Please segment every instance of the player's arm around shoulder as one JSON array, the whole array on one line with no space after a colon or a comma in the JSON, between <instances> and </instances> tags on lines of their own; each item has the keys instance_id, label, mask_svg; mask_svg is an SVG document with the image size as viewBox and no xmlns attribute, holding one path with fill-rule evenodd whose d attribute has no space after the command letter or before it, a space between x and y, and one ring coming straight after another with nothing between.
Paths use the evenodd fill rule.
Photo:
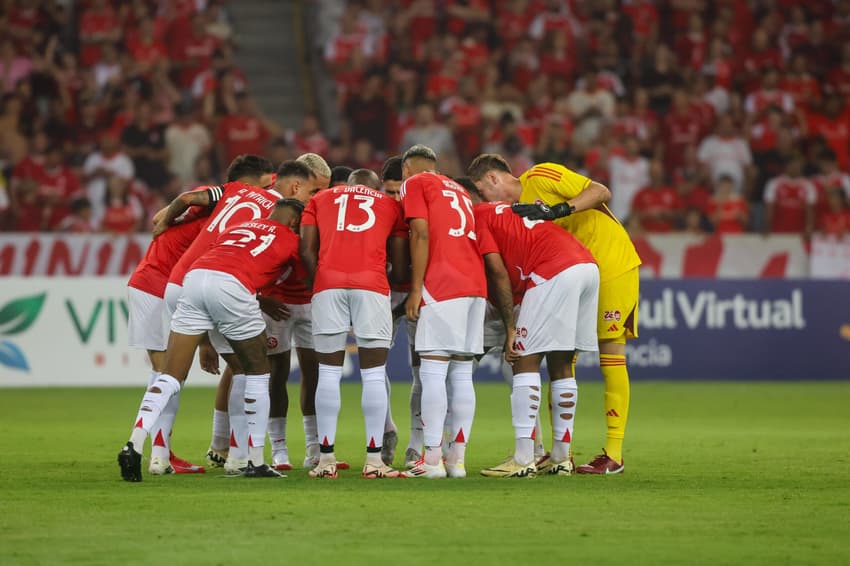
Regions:
<instances>
[{"instance_id":1,"label":"player's arm around shoulder","mask_svg":"<svg viewBox=\"0 0 850 566\"><path fill-rule=\"evenodd\" d=\"M514 204L514 210L517 214L535 220L553 220L579 212L594 209L611 199L611 193L607 187L561 165L546 163L535 166L519 178L523 187L521 198L522 204ZM543 203L534 202L539 200Z\"/></svg>"},{"instance_id":2,"label":"player's arm around shoulder","mask_svg":"<svg viewBox=\"0 0 850 566\"><path fill-rule=\"evenodd\" d=\"M207 207L215 200L221 196L221 187L214 187L207 190L199 191L188 191L180 194L162 211L158 212L154 220L153 236L155 237L162 233L170 226L191 206Z\"/></svg>"}]
</instances>

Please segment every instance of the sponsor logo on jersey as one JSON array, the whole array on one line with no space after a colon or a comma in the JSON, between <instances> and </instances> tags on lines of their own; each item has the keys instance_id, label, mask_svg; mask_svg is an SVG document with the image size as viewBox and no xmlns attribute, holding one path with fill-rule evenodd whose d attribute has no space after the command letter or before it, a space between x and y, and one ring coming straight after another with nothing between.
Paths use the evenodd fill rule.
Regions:
<instances>
[{"instance_id":1,"label":"sponsor logo on jersey","mask_svg":"<svg viewBox=\"0 0 850 566\"><path fill-rule=\"evenodd\" d=\"M606 322L610 322L614 321L619 322L621 319L621 312L618 310L606 310L603 314L603 320Z\"/></svg>"}]
</instances>

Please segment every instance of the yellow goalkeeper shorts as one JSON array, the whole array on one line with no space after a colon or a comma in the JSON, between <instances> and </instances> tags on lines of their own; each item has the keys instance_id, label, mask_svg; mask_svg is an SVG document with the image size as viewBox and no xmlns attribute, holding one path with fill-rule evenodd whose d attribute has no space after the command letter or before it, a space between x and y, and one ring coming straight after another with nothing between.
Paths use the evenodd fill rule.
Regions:
<instances>
[{"instance_id":1,"label":"yellow goalkeeper shorts","mask_svg":"<svg viewBox=\"0 0 850 566\"><path fill-rule=\"evenodd\" d=\"M635 339L638 335L639 274L639 268L636 267L610 281L600 282L599 297L598 323L597 330L599 340L614 340L623 336L627 339Z\"/></svg>"}]
</instances>

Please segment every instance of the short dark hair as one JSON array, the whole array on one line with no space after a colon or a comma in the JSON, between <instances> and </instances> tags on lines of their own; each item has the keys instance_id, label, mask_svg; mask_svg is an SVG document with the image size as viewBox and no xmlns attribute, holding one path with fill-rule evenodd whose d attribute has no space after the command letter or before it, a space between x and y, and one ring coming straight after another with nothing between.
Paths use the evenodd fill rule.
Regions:
<instances>
[{"instance_id":1,"label":"short dark hair","mask_svg":"<svg viewBox=\"0 0 850 566\"><path fill-rule=\"evenodd\" d=\"M402 164L402 157L397 155L388 158L384 163L381 172L381 181L403 181Z\"/></svg>"},{"instance_id":2,"label":"short dark hair","mask_svg":"<svg viewBox=\"0 0 850 566\"><path fill-rule=\"evenodd\" d=\"M510 174L512 169L504 158L497 154L490 153L488 154L482 154L475 158L469 166L467 172L468 177L474 182L481 180L489 171L494 170L506 172Z\"/></svg>"},{"instance_id":3,"label":"short dark hair","mask_svg":"<svg viewBox=\"0 0 850 566\"><path fill-rule=\"evenodd\" d=\"M461 176L463 177L454 177L452 180L461 186L465 189L471 194L477 196L479 199L484 200L483 196L478 188L474 183L469 177Z\"/></svg>"},{"instance_id":4,"label":"short dark hair","mask_svg":"<svg viewBox=\"0 0 850 566\"><path fill-rule=\"evenodd\" d=\"M296 199L292 198L284 198L278 200L275 205L276 209L285 208L289 208L300 214L304 211L305 207L304 203Z\"/></svg>"},{"instance_id":5,"label":"short dark hair","mask_svg":"<svg viewBox=\"0 0 850 566\"><path fill-rule=\"evenodd\" d=\"M251 154L244 154L236 157L229 166L226 173L227 182L232 182L244 177L260 177L267 174L273 173L275 169L271 161L263 157Z\"/></svg>"},{"instance_id":6,"label":"short dark hair","mask_svg":"<svg viewBox=\"0 0 850 566\"><path fill-rule=\"evenodd\" d=\"M436 163L437 159L436 153L431 148L421 144L416 144L407 150L402 157L402 163L410 159L417 158L422 159Z\"/></svg>"},{"instance_id":7,"label":"short dark hair","mask_svg":"<svg viewBox=\"0 0 850 566\"><path fill-rule=\"evenodd\" d=\"M315 173L304 163L293 160L289 160L280 164L277 171L277 178L296 177L307 180L315 177Z\"/></svg>"},{"instance_id":8,"label":"short dark hair","mask_svg":"<svg viewBox=\"0 0 850 566\"><path fill-rule=\"evenodd\" d=\"M70 205L70 209L72 213L77 214L83 210L88 209L92 207L90 200L86 197L80 197L71 201Z\"/></svg>"},{"instance_id":9,"label":"short dark hair","mask_svg":"<svg viewBox=\"0 0 850 566\"><path fill-rule=\"evenodd\" d=\"M380 180L375 172L369 169L361 168L356 170L352 171L347 180L347 185L363 185L372 188L376 190L380 190L381 181Z\"/></svg>"},{"instance_id":10,"label":"short dark hair","mask_svg":"<svg viewBox=\"0 0 850 566\"><path fill-rule=\"evenodd\" d=\"M333 187L347 183L348 179L352 172L352 168L345 166L337 166L332 169L330 178L330 182L329 186Z\"/></svg>"}]
</instances>

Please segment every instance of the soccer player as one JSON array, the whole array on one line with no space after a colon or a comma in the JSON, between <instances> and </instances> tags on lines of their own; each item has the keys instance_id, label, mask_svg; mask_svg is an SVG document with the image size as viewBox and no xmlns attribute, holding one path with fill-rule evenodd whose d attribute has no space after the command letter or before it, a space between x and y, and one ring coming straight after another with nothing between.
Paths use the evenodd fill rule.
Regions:
<instances>
[{"instance_id":1,"label":"soccer player","mask_svg":"<svg viewBox=\"0 0 850 566\"><path fill-rule=\"evenodd\" d=\"M535 428L541 400L540 364L546 356L550 378L553 413L553 448L543 467L548 474L569 475L575 469L569 452L579 391L571 368L575 350L597 351L595 321L597 308L599 274L592 254L569 233L550 222L522 218L512 212L510 203L482 203L475 206L476 228L479 247L484 259L491 291L507 326L513 319L513 303L520 303L515 332L508 332L505 357L514 363L511 404L516 443L514 455L499 465L483 470L482 475L492 477L534 477L538 472L534 455Z\"/></svg>"},{"instance_id":2,"label":"soccer player","mask_svg":"<svg viewBox=\"0 0 850 566\"><path fill-rule=\"evenodd\" d=\"M272 450L272 465L277 470L286 471L291 469L286 441L286 426L289 400L286 385L290 371L291 349L294 344L301 369L301 395L300 402L308 455L313 450L318 451L318 442L316 438L314 401L317 376L309 369L316 364L311 329L310 302L311 294L303 282L306 273L298 261L291 269L287 269L275 283L262 291L258 296L266 323L267 345L271 371L270 382L270 394L271 402L268 432ZM288 161L279 165L274 188L285 198L293 198L305 204L309 201L314 188L315 174L304 162ZM305 468L310 464L305 460Z\"/></svg>"},{"instance_id":3,"label":"soccer player","mask_svg":"<svg viewBox=\"0 0 850 566\"><path fill-rule=\"evenodd\" d=\"M128 481L141 481L141 449L145 439L172 396L179 392L186 378L197 348L204 333L216 328L232 347L247 374L244 395L245 412L248 416L249 439L250 453L243 472L246 477L282 477L264 463L263 448L269 412L269 368L265 342L265 327L256 298L257 291L271 283L297 258L298 238L292 229L297 225L303 205L297 200L277 200L268 218L262 218L239 224L224 231L209 250L205 251L192 265L184 281L184 288L172 320L164 371L149 388L143 398L130 439L119 453L118 460L122 478Z\"/></svg>"},{"instance_id":4,"label":"soccer player","mask_svg":"<svg viewBox=\"0 0 850 566\"><path fill-rule=\"evenodd\" d=\"M483 353L483 330L486 290L483 261L477 249L472 205L466 190L449 178L435 173L436 159L435 152L426 146L414 145L404 154L401 199L405 217L410 226L411 290L405 305L408 318L417 322L415 348L421 359L420 376L422 388L421 407L425 448L423 456L404 476L425 478L466 477L464 458L475 410L475 394L472 382L473 355ZM448 404L446 383L451 388L452 444L444 466L441 445Z\"/></svg>"},{"instance_id":5,"label":"soccer player","mask_svg":"<svg viewBox=\"0 0 850 566\"><path fill-rule=\"evenodd\" d=\"M412 468L421 457L424 442L421 415L421 385L419 373L421 361L414 347L414 341L417 323L406 318L405 302L410 292L409 280L403 283L393 283L391 293L391 303L393 315L393 337L397 336L398 328L403 322L407 334L410 353L410 361L412 377L412 385L409 398L410 424L409 442L405 452L405 468ZM383 192L400 202L400 191L403 180L401 156L394 156L387 159L383 165L381 175ZM385 438L383 459L387 464L391 464L394 454L387 448L390 444L394 448L397 441L397 434L395 439ZM387 381L389 389L389 377Z\"/></svg>"},{"instance_id":6,"label":"soccer player","mask_svg":"<svg viewBox=\"0 0 850 566\"><path fill-rule=\"evenodd\" d=\"M131 347L147 350L151 368L148 388L163 371L170 321L163 297L170 271L201 230L207 219L203 216L185 217L171 229L152 240L143 259L135 269L128 282L129 330L129 343ZM172 397L152 431L152 451L148 471L154 475L170 473L203 473L205 468L190 463L175 456L171 450L170 439L179 404L179 393Z\"/></svg>"},{"instance_id":7,"label":"soccer player","mask_svg":"<svg viewBox=\"0 0 850 566\"><path fill-rule=\"evenodd\" d=\"M319 364L319 379L316 394L316 410L321 453L318 465L309 473L312 478L337 478L337 469L334 448L340 404L340 388L348 331L352 329L358 346L363 387L361 405L365 417L367 454L361 477L372 479L399 476L398 471L385 464L380 457L388 399L385 384L385 365L391 338L392 321L386 268L388 246L392 265L401 271L406 261L406 229L398 203L375 189L362 185L333 187L314 196L307 205L301 223L301 258L312 282L313 294L312 302L313 336Z\"/></svg>"},{"instance_id":8,"label":"soccer player","mask_svg":"<svg viewBox=\"0 0 850 566\"><path fill-rule=\"evenodd\" d=\"M482 154L472 161L468 173L487 201L505 201L515 203L515 212L532 220L552 220L573 234L596 258L600 275L600 285L597 324L601 368L605 383L605 404L607 431L605 449L589 463L578 467L577 473L602 474L620 473L624 470L622 448L629 406L629 381L625 355L625 341L637 337L639 266L641 262L627 233L605 204L611 195L607 187L557 164L545 163L536 165L518 178L514 177L507 162L500 155Z\"/></svg>"},{"instance_id":9,"label":"soccer player","mask_svg":"<svg viewBox=\"0 0 850 566\"><path fill-rule=\"evenodd\" d=\"M314 194L320 190L328 188L331 180L332 172L326 161L320 156L314 153L305 153L296 158L296 161L303 163L312 170L316 177L314 188L312 194Z\"/></svg>"},{"instance_id":10,"label":"soccer player","mask_svg":"<svg viewBox=\"0 0 850 566\"><path fill-rule=\"evenodd\" d=\"M211 209L208 222L171 271L165 294L167 306L172 313L182 292L183 279L195 261L213 246L218 236L229 228L243 222L259 219L267 215L281 196L276 191L259 188L268 186L275 167L267 160L254 154L236 157L228 169L226 184L201 191L190 191L177 196L161 216L154 228L154 234L164 232L190 206L207 207ZM229 391L227 414L217 408L213 420L213 445L207 455L207 463L220 466L223 458L226 472L236 474L247 464L249 450L247 418L244 414L245 375L230 345L214 328L209 335L210 344L226 361L232 372L226 371L221 379L217 395L217 407L221 406L225 392ZM264 442L264 438L255 442Z\"/></svg>"}]
</instances>

